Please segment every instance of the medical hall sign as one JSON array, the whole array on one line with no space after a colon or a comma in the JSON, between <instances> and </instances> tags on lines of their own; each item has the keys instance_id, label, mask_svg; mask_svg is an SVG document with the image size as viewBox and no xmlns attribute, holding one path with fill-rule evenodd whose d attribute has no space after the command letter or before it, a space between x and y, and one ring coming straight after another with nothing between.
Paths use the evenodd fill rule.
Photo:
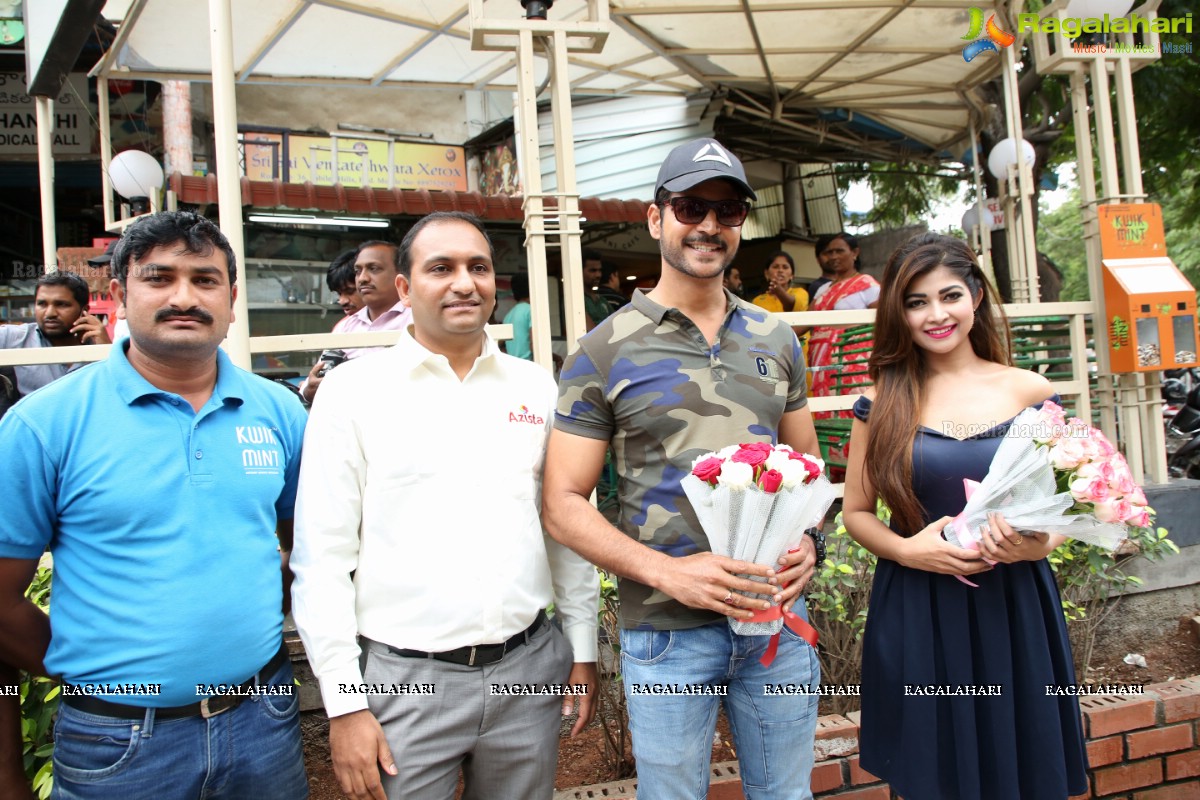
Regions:
<instances>
[{"instance_id":1,"label":"medical hall sign","mask_svg":"<svg viewBox=\"0 0 1200 800\"><path fill-rule=\"evenodd\" d=\"M38 134L34 99L26 93L26 76L19 72L0 72L0 156L25 155L36 155ZM92 153L95 135L88 110L83 104L88 96L87 76L82 74L72 74L54 99L53 110L52 151L54 155Z\"/></svg>"}]
</instances>

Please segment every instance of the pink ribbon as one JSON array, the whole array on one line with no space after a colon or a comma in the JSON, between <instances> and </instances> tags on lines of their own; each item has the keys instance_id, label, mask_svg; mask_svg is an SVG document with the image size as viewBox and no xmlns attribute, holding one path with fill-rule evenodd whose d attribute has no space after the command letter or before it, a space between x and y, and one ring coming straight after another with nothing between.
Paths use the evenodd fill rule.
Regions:
<instances>
[{"instance_id":1,"label":"pink ribbon","mask_svg":"<svg viewBox=\"0 0 1200 800\"><path fill-rule=\"evenodd\" d=\"M953 528L960 541L966 541L969 537L969 532L966 527L964 511L955 517L948 527ZM963 479L965 499L969 501L973 494L981 486L979 482L969 479ZM957 580L973 588L979 588L977 584L960 575L955 575ZM963 545L964 549L979 550L979 544L975 541L970 541ZM986 558L982 559L990 565L995 565L996 562Z\"/></svg>"}]
</instances>

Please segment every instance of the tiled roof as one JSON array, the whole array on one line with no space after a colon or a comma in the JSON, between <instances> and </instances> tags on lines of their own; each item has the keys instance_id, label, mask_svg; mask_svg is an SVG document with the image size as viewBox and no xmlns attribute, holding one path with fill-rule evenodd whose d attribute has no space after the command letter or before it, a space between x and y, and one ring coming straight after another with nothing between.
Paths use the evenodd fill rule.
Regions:
<instances>
[{"instance_id":1,"label":"tiled roof","mask_svg":"<svg viewBox=\"0 0 1200 800\"><path fill-rule=\"evenodd\" d=\"M255 181L241 178L242 205L263 209L286 209L359 215L400 216L423 216L432 212L456 210L474 214L485 220L521 222L524 218L521 196L484 196L475 192L381 189L368 187L318 186L309 183L295 184L278 181ZM588 222L613 223L645 223L648 204L639 200L603 200L595 198L580 198L581 212ZM181 202L195 205L214 204L218 202L217 176L185 176L176 172L170 179L170 186Z\"/></svg>"}]
</instances>

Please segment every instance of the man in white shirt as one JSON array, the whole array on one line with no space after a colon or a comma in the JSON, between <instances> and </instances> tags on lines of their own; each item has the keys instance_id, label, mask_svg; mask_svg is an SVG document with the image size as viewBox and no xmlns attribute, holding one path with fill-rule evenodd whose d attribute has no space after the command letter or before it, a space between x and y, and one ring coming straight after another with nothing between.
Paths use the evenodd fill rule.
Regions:
<instances>
[{"instance_id":1,"label":"man in white shirt","mask_svg":"<svg viewBox=\"0 0 1200 800\"><path fill-rule=\"evenodd\" d=\"M592 566L544 534L539 515L544 448L558 392L550 375L538 365L503 354L483 330L496 302L491 243L477 218L443 211L420 219L401 243L398 290L414 321L395 346L342 365L328 375L309 419L297 508L294 613L329 714L332 761L343 790L352 798L453 798L462 769L465 799L497 798L548 799L553 794L560 707L565 715L578 707L577 733L593 718L598 580ZM552 601L566 637L545 620L543 609Z\"/></svg>"},{"instance_id":2,"label":"man in white shirt","mask_svg":"<svg viewBox=\"0 0 1200 800\"><path fill-rule=\"evenodd\" d=\"M402 330L411 322L411 311L399 298L396 280L399 270L399 248L393 243L380 240L370 240L359 246L353 261L354 278L362 307L340 321L334 330L343 333ZM300 387L301 395L307 404L313 401L326 372L323 362L318 360ZM371 348L345 349L345 357L350 360L370 351Z\"/></svg>"}]
</instances>

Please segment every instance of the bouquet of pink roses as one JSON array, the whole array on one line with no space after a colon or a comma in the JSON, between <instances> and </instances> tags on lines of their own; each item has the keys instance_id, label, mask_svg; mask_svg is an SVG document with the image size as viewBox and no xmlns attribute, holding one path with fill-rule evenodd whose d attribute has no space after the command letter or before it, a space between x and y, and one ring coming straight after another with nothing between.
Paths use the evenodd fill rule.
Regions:
<instances>
[{"instance_id":1,"label":"bouquet of pink roses","mask_svg":"<svg viewBox=\"0 0 1200 800\"><path fill-rule=\"evenodd\" d=\"M834 499L834 489L824 474L824 464L819 458L795 451L787 446L757 442L730 446L696 458L691 474L683 478L682 485L708 538L712 552L741 560L775 567L781 555L799 545L804 530L819 523ZM778 634L784 623L783 615L777 607L749 622L730 621L734 631L743 635Z\"/></svg>"},{"instance_id":2,"label":"bouquet of pink roses","mask_svg":"<svg viewBox=\"0 0 1200 800\"><path fill-rule=\"evenodd\" d=\"M1067 419L1062 407L1047 400L1040 410L1027 409L1014 419L982 482L966 481L967 506L942 533L948 542L967 548L976 549L989 512L999 512L1014 529L1060 534L1113 551L1127 536L1128 526L1146 526L1150 524L1145 495L1137 485L1124 458L1100 431L1075 418Z\"/></svg>"}]
</instances>

